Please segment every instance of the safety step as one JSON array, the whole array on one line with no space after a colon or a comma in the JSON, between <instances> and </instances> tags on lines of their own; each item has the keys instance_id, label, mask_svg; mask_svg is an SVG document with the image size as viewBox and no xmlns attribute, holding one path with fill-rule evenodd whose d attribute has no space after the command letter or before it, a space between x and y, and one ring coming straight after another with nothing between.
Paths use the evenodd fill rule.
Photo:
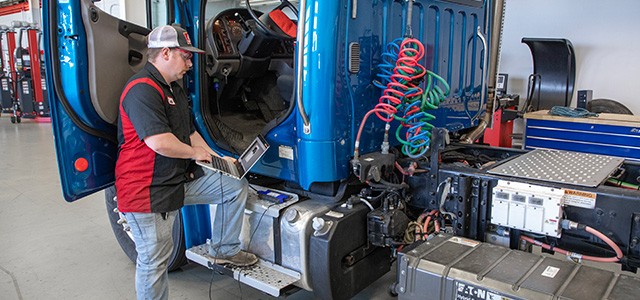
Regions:
<instances>
[{"instance_id":1,"label":"safety step","mask_svg":"<svg viewBox=\"0 0 640 300\"><path fill-rule=\"evenodd\" d=\"M214 258L208 255L208 244L203 245L195 246L186 251L186 256L189 260L212 269L225 273L237 280L275 297L278 297L295 283L300 280L301 277L299 273L285 268L281 266L260 259L256 265L245 267L222 266L214 263Z\"/></svg>"}]
</instances>

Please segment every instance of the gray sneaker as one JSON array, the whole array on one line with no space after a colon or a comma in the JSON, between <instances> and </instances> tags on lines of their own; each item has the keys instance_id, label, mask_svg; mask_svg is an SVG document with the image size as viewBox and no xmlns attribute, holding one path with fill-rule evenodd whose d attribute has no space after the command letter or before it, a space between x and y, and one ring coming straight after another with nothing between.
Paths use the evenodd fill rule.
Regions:
<instances>
[{"instance_id":1,"label":"gray sneaker","mask_svg":"<svg viewBox=\"0 0 640 300\"><path fill-rule=\"evenodd\" d=\"M218 257L214 258L214 263L221 265L232 265L240 267L250 266L258 262L257 258L254 254L246 252L242 250L236 254L232 256L226 257Z\"/></svg>"}]
</instances>

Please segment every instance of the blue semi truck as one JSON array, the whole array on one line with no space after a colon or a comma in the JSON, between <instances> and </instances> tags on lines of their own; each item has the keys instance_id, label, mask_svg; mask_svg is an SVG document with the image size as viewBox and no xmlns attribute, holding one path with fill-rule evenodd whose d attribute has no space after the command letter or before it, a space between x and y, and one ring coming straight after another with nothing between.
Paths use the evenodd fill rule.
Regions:
<instances>
[{"instance_id":1,"label":"blue semi truck","mask_svg":"<svg viewBox=\"0 0 640 300\"><path fill-rule=\"evenodd\" d=\"M255 190L248 202L242 236L243 247L258 255L261 261L253 270L221 268L242 281L277 297L293 287L308 290L323 298L349 298L389 271L397 257L409 258L407 251L437 236L453 235L476 241L497 241L506 247L519 248L525 232L545 235L532 224L515 224L518 203L503 188L513 175L488 172L489 166L524 155L524 151L473 145L492 118L503 7L502 0L419 0L179 1L147 1L148 25L144 27L108 15L88 0L44 1L43 7L48 94L64 198L70 202L106 188L106 208L118 242L133 261L137 257L125 218L118 212L113 187L117 153L116 126L119 98L126 80L146 63L145 37L153 25L178 23L188 31L195 45L207 53L196 57L182 84L189 94L196 127L212 148L221 154L237 156L259 134L272 146L251 170L249 180ZM175 247L169 269L176 269L190 261L215 269L203 248L217 224L211 222L216 206L199 205L184 207L174 226ZM612 233L612 239L630 259L639 254L640 249L627 238L635 233L626 217L590 225ZM622 197L623 201L602 211L638 206L636 194L598 186L585 189L602 197ZM551 221L559 232L562 219L572 218L592 222L589 213L557 201L564 212ZM524 200L522 213L546 219L539 213L547 203ZM591 239L590 245L576 246L590 253L611 245L602 239ZM414 296L405 285L408 279L398 276L398 282L390 292ZM585 241L584 235L564 234L562 240ZM620 260L625 268L634 269L638 264L635 259ZM561 241L560 234L546 232L552 241ZM626 173L632 177L639 172L631 165ZM258 196L272 192L278 199ZM557 183L536 183L564 188ZM407 263L398 263L399 268L411 268Z\"/></svg>"}]
</instances>

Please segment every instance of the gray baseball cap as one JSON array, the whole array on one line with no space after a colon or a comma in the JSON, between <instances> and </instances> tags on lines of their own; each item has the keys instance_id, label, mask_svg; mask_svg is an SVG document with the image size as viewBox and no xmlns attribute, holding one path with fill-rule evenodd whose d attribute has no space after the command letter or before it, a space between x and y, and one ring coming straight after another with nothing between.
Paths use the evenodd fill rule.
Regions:
<instances>
[{"instance_id":1,"label":"gray baseball cap","mask_svg":"<svg viewBox=\"0 0 640 300\"><path fill-rule=\"evenodd\" d=\"M179 48L188 51L198 53L202 53L206 52L193 46L190 38L186 30L177 25L165 25L154 28L147 37L147 44L148 48Z\"/></svg>"}]
</instances>

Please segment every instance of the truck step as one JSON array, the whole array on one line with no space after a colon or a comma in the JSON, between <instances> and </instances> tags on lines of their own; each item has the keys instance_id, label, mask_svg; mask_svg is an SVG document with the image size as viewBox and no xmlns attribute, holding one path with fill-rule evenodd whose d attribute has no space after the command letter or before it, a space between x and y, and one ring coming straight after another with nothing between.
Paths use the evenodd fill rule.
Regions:
<instances>
[{"instance_id":1,"label":"truck step","mask_svg":"<svg viewBox=\"0 0 640 300\"><path fill-rule=\"evenodd\" d=\"M186 257L190 260L199 264L228 275L241 282L275 297L278 297L295 283L300 280L301 277L299 273L260 259L257 264L247 267L222 266L214 263L214 258L208 255L207 244L195 246L186 251Z\"/></svg>"}]
</instances>

